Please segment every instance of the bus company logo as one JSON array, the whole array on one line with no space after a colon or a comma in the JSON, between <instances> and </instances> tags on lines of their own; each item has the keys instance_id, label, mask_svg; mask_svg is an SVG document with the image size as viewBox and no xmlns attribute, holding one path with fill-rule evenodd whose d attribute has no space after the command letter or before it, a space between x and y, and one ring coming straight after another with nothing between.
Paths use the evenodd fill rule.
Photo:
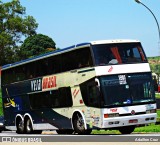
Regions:
<instances>
[{"instance_id":1,"label":"bus company logo","mask_svg":"<svg viewBox=\"0 0 160 145\"><path fill-rule=\"evenodd\" d=\"M110 111L114 113L115 111L116 113L118 109L116 108L111 108Z\"/></svg>"},{"instance_id":2,"label":"bus company logo","mask_svg":"<svg viewBox=\"0 0 160 145\"><path fill-rule=\"evenodd\" d=\"M108 71L109 73L112 72L113 68L112 66L111 66Z\"/></svg>"},{"instance_id":3,"label":"bus company logo","mask_svg":"<svg viewBox=\"0 0 160 145\"><path fill-rule=\"evenodd\" d=\"M42 90L44 90L57 87L56 78L56 76L47 76L49 77L44 77L42 81Z\"/></svg>"},{"instance_id":4,"label":"bus company logo","mask_svg":"<svg viewBox=\"0 0 160 145\"><path fill-rule=\"evenodd\" d=\"M135 115L135 111L133 109L131 112L132 115Z\"/></svg>"},{"instance_id":5,"label":"bus company logo","mask_svg":"<svg viewBox=\"0 0 160 145\"><path fill-rule=\"evenodd\" d=\"M41 79L34 79L36 80L32 80L31 83L31 91L41 91L41 87L42 89L41 84Z\"/></svg>"},{"instance_id":6,"label":"bus company logo","mask_svg":"<svg viewBox=\"0 0 160 145\"><path fill-rule=\"evenodd\" d=\"M15 103L14 99L8 98L6 99L6 103L4 103L4 107L7 108L13 106L11 107L16 107L16 103Z\"/></svg>"}]
</instances>

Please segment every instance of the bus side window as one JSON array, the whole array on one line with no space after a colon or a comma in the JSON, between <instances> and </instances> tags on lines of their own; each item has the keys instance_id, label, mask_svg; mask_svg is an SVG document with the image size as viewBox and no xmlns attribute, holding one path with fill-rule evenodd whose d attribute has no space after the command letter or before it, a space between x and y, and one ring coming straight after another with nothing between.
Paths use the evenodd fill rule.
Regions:
<instances>
[{"instance_id":1,"label":"bus side window","mask_svg":"<svg viewBox=\"0 0 160 145\"><path fill-rule=\"evenodd\" d=\"M90 106L98 106L99 104L100 93L98 88L94 85L88 87L89 93L89 102Z\"/></svg>"},{"instance_id":2,"label":"bus side window","mask_svg":"<svg viewBox=\"0 0 160 145\"><path fill-rule=\"evenodd\" d=\"M92 66L93 64L93 63L90 50L89 47L85 47L87 48L82 48L84 49L77 50L77 54L75 60L77 63L78 68Z\"/></svg>"},{"instance_id":3,"label":"bus side window","mask_svg":"<svg viewBox=\"0 0 160 145\"><path fill-rule=\"evenodd\" d=\"M62 108L63 107L71 107L73 105L71 91L70 87L66 87L64 88L60 88L59 91L59 100ZM62 102L64 103L61 103Z\"/></svg>"},{"instance_id":4,"label":"bus side window","mask_svg":"<svg viewBox=\"0 0 160 145\"><path fill-rule=\"evenodd\" d=\"M100 101L101 103L101 104L105 102L102 100L102 99L100 91L98 87L96 86L95 79L91 79L93 80L90 80L80 85L80 87L82 95L83 100L85 104L86 105L92 107L99 107L100 105Z\"/></svg>"},{"instance_id":5,"label":"bus side window","mask_svg":"<svg viewBox=\"0 0 160 145\"><path fill-rule=\"evenodd\" d=\"M80 68L89 67L87 66L92 66L93 64L91 55L90 48L88 47L84 47L86 48L79 49L65 53L66 54L62 54L61 58L62 58L61 62L62 66L62 72L68 71Z\"/></svg>"},{"instance_id":6,"label":"bus side window","mask_svg":"<svg viewBox=\"0 0 160 145\"><path fill-rule=\"evenodd\" d=\"M53 92L52 90L50 95L52 99L50 100L52 100L52 104L51 107L56 108L60 107L59 96L59 91L58 90L54 90Z\"/></svg>"}]
</instances>

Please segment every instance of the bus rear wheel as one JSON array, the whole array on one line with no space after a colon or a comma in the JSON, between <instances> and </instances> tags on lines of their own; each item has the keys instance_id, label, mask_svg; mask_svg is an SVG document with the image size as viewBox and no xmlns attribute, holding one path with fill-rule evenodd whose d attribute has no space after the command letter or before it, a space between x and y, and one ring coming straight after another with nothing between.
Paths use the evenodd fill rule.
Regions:
<instances>
[{"instance_id":1,"label":"bus rear wheel","mask_svg":"<svg viewBox=\"0 0 160 145\"><path fill-rule=\"evenodd\" d=\"M21 134L23 134L25 132L24 127L24 123L22 119L18 119L17 121L16 128L17 126L17 130L16 133Z\"/></svg>"},{"instance_id":2,"label":"bus rear wheel","mask_svg":"<svg viewBox=\"0 0 160 145\"><path fill-rule=\"evenodd\" d=\"M74 117L73 120L73 126L76 133L81 134L89 134L93 131L91 129L87 129L86 131L84 121L82 117L78 112Z\"/></svg>"},{"instance_id":3,"label":"bus rear wheel","mask_svg":"<svg viewBox=\"0 0 160 145\"><path fill-rule=\"evenodd\" d=\"M136 126L125 126L120 128L119 127L119 131L122 133L120 134L130 134L134 131L135 127Z\"/></svg>"},{"instance_id":4,"label":"bus rear wheel","mask_svg":"<svg viewBox=\"0 0 160 145\"><path fill-rule=\"evenodd\" d=\"M25 131L28 135L29 134L33 133L33 129L31 121L28 117L25 121L24 125L25 129Z\"/></svg>"},{"instance_id":5,"label":"bus rear wheel","mask_svg":"<svg viewBox=\"0 0 160 145\"><path fill-rule=\"evenodd\" d=\"M42 132L42 130L33 130L32 124L30 119L28 118L26 119L25 120L24 127L25 133L30 134L41 134Z\"/></svg>"}]
</instances>

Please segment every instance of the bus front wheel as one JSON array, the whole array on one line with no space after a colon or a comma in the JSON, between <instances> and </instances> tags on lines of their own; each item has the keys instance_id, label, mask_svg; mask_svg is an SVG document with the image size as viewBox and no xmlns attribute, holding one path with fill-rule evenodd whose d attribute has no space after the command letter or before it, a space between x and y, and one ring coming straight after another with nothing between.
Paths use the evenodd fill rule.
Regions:
<instances>
[{"instance_id":1,"label":"bus front wheel","mask_svg":"<svg viewBox=\"0 0 160 145\"><path fill-rule=\"evenodd\" d=\"M130 134L134 131L135 127L136 126L126 126L119 128L120 133L123 134Z\"/></svg>"},{"instance_id":2,"label":"bus front wheel","mask_svg":"<svg viewBox=\"0 0 160 145\"><path fill-rule=\"evenodd\" d=\"M87 129L86 131L84 121L82 117L79 113L76 113L73 118L73 126L76 133L81 134L89 134L93 131L91 129Z\"/></svg>"}]
</instances>

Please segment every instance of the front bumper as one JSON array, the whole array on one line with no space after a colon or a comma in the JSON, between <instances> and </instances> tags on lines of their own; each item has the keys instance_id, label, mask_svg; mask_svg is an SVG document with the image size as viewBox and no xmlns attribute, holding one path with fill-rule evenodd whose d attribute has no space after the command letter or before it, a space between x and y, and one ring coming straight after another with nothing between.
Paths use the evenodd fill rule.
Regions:
<instances>
[{"instance_id":1,"label":"front bumper","mask_svg":"<svg viewBox=\"0 0 160 145\"><path fill-rule=\"evenodd\" d=\"M153 114L136 115L130 116L119 117L109 118L104 118L103 121L101 129L102 128L113 128L126 126L137 125L143 125L147 124L154 123L156 122L157 114L155 113L151 113Z\"/></svg>"}]
</instances>

